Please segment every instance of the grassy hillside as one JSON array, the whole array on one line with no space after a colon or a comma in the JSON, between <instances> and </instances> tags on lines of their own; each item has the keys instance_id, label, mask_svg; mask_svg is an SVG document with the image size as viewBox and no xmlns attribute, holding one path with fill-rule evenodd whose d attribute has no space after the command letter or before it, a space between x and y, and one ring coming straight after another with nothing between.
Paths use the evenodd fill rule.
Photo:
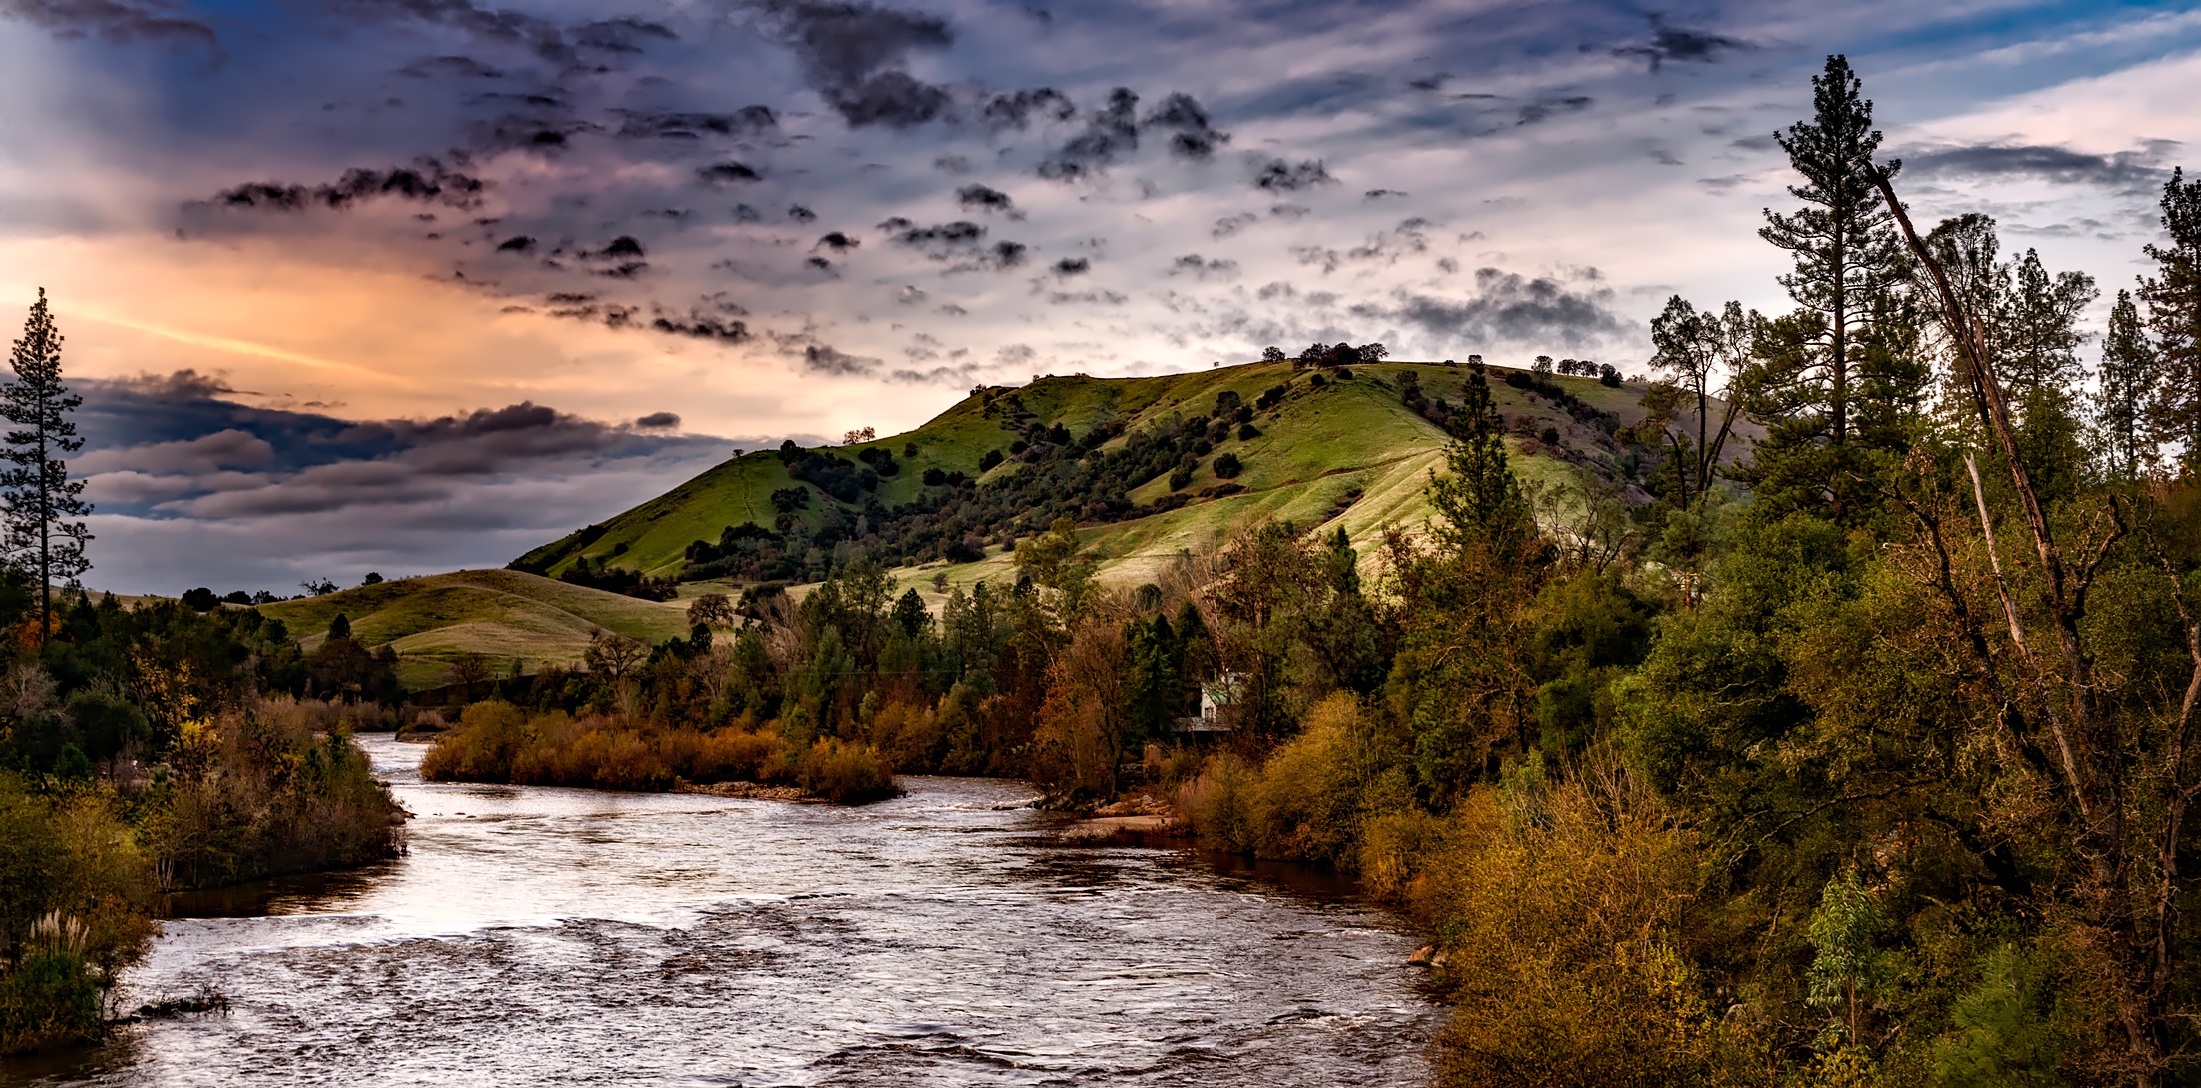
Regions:
<instances>
[{"instance_id":1,"label":"grassy hillside","mask_svg":"<svg viewBox=\"0 0 2201 1088\"><path fill-rule=\"evenodd\" d=\"M393 644L404 658L404 679L418 687L440 683L457 654L479 652L534 668L577 660L596 626L654 642L684 631L682 601L650 602L557 581L584 561L680 582L689 574L688 548L733 526L791 527L785 538L798 541L830 517L861 528L864 514L908 529L994 503L981 558L948 559L935 541L905 550L895 578L937 603L936 576L953 585L1015 578L1001 535L1045 528L1041 511L1002 507L999 496L1023 494L1038 502L1093 499L1083 535L1103 581L1133 585L1152 579L1181 550L1213 544L1237 526L1279 517L1307 529L1342 526L1370 560L1386 525L1417 525L1428 515L1424 487L1448 439L1424 409L1459 404L1470 372L1441 364L1396 362L1354 367L1342 381L1332 371L1296 370L1286 361L1144 378L1049 377L1023 387L979 390L912 432L822 452L847 460L846 468L895 466L849 503L794 475L806 454L759 450L725 462L626 512L528 553L514 565L531 570L469 571L395 582L261 607L316 640L339 611L368 645ZM1505 384L1507 370L1492 368L1491 393L1515 435L1513 465L1524 479L1547 483L1595 476L1629 489L1623 451L1605 430L1640 420L1642 386L1603 387L1592 377L1552 377L1556 386L1609 419L1571 414L1552 398ZM1186 421L1215 415L1222 393L1249 407L1255 434L1242 439L1236 420L1183 480L1171 480L1184 439L1107 496L1063 496L1052 485L1090 466L1155 447L1155 435L1188 434ZM773 493L807 492L806 506L784 512L773 505ZM966 476L976 485L925 484L927 470ZM1244 466L1235 478L1218 478L1216 464L1227 452ZM728 585L694 582L681 588L683 598ZM1043 430L1072 438L1039 439L1023 457L1015 453Z\"/></svg>"},{"instance_id":2,"label":"grassy hillside","mask_svg":"<svg viewBox=\"0 0 2201 1088\"><path fill-rule=\"evenodd\" d=\"M257 606L265 615L283 620L310 650L319 644L336 615L348 617L354 637L372 648L390 643L401 656L400 677L412 688L441 684L452 660L463 653L478 652L500 659L504 668L517 657L529 673L549 664L568 664L578 661L598 627L652 643L686 632L682 602L650 602L509 570L474 570L391 581L320 596Z\"/></svg>"},{"instance_id":3,"label":"grassy hillside","mask_svg":"<svg viewBox=\"0 0 2201 1088\"><path fill-rule=\"evenodd\" d=\"M1166 554L1247 517L1283 516L1307 526L1336 520L1364 543L1386 522L1417 522L1422 514L1420 486L1446 440L1443 430L1401 402L1402 387L1410 373L1428 400L1457 404L1468 375L1464 368L1422 363L1389 363L1351 368L1352 379L1315 384L1316 371L1295 371L1289 362L1244 365L1183 374L1121 380L1056 375L1017 389L975 393L913 432L831 451L854 460L871 448L890 450L901 471L880 481L874 496L886 508L920 499L924 469L966 473L990 484L1024 469L1014 458L982 475L979 464L989 451L1007 452L1029 424L1060 425L1076 436L1108 424L1123 430L1100 449L1119 450L1138 432L1177 417L1207 415L1226 390L1251 406L1271 387L1289 390L1280 402L1255 414L1256 438L1221 442L1182 488L1172 489L1165 471L1128 492L1133 503L1149 504L1176 491L1196 497L1179 509L1096 527L1095 538L1115 559L1104 565L1103 576L1136 577L1142 557ZM583 558L657 577L679 579L688 545L744 523L773 526L772 492L797 487L811 492L810 508L793 515L813 527L832 500L821 488L795 480L775 451L758 451L720 464L664 494L591 528L532 551L516 564L556 577ZM1493 381L1498 408L1510 421L1527 421L1531 433L1551 425L1562 435L1558 451L1533 442L1514 462L1524 477L1550 481L1613 461L1599 428L1577 421L1545 400ZM1555 377L1554 383L1627 425L1640 418L1641 386L1603 387L1593 378ZM1233 452L1246 467L1234 481L1213 474L1218 455ZM1228 497L1197 497L1225 483L1245 489Z\"/></svg>"}]
</instances>

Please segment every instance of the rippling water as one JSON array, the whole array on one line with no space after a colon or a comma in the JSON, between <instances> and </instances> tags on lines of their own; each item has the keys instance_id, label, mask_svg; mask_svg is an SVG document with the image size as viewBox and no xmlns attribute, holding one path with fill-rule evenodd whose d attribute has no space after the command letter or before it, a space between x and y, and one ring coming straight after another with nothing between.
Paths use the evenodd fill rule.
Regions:
<instances>
[{"instance_id":1,"label":"rippling water","mask_svg":"<svg viewBox=\"0 0 2201 1088\"><path fill-rule=\"evenodd\" d=\"M129 1085L484 1085L630 1083L720 1085L1407 1085L1427 1080L1426 1046L1440 1019L1404 962L1414 942L1365 906L1163 849L1056 847L1020 785L987 780L907 778L907 797L857 809L685 796L421 783L418 747L367 736L362 743L415 819L408 858L362 873L283 886L244 916L171 920L147 964L131 973L132 1001L215 990L231 999L230 1013L135 1025L104 1049L10 1070L0 1081Z\"/></svg>"}]
</instances>

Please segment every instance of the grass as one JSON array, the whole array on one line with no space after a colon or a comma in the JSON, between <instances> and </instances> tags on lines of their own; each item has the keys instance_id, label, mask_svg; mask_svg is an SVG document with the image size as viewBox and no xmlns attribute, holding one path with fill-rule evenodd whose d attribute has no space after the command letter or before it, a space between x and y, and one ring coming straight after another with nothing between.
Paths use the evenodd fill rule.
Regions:
<instances>
[{"instance_id":1,"label":"grass","mask_svg":"<svg viewBox=\"0 0 2201 1088\"><path fill-rule=\"evenodd\" d=\"M324 639L329 623L340 613L348 618L354 637L372 648L389 643L400 655L400 678L413 688L442 684L452 661L464 653L482 653L506 662L519 658L525 671L579 661L594 631L600 628L652 644L687 631L684 602L650 602L509 570L474 570L390 581L322 596L257 606L265 615L283 620L310 650Z\"/></svg>"}]
</instances>

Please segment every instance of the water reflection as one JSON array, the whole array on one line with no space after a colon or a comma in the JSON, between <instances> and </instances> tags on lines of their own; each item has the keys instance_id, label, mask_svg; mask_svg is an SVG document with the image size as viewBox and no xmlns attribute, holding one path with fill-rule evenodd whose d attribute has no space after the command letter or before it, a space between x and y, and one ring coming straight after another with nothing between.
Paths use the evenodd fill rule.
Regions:
<instances>
[{"instance_id":1,"label":"water reflection","mask_svg":"<svg viewBox=\"0 0 2201 1088\"><path fill-rule=\"evenodd\" d=\"M418 749L371 737L368 751L416 818L408 857L360 874L284 881L192 904L197 917L175 921L132 983L142 998L217 989L234 1003L229 1015L138 1025L111 1047L9 1070L6 1081L130 1085L293 1083L494 1085L607 1080L713 1085L1414 1084L1426 1078L1423 1048L1438 1019L1403 962L1413 942L1352 899L1349 885L1302 869L1143 848L1053 846L1019 784L913 777L906 797L856 810L715 798L425 784L416 775Z\"/></svg>"}]
</instances>

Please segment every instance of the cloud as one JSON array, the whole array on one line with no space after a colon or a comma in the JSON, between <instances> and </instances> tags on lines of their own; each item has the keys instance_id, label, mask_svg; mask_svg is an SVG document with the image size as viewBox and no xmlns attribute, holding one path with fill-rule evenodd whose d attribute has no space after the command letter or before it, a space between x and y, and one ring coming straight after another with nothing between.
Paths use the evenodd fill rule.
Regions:
<instances>
[{"instance_id":1,"label":"cloud","mask_svg":"<svg viewBox=\"0 0 2201 1088\"><path fill-rule=\"evenodd\" d=\"M966 211L1014 212L1013 199L1007 194L983 184L974 183L960 187L957 191L957 204Z\"/></svg>"},{"instance_id":2,"label":"cloud","mask_svg":"<svg viewBox=\"0 0 2201 1088\"><path fill-rule=\"evenodd\" d=\"M398 69L397 74L419 79L500 79L505 77L505 72L470 57L455 55L444 55L418 59Z\"/></svg>"},{"instance_id":3,"label":"cloud","mask_svg":"<svg viewBox=\"0 0 2201 1088\"><path fill-rule=\"evenodd\" d=\"M1210 259L1198 254L1189 254L1175 258L1168 273L1172 276L1189 276L1204 282L1213 281L1225 281L1237 278L1240 268L1236 261L1225 259Z\"/></svg>"},{"instance_id":4,"label":"cloud","mask_svg":"<svg viewBox=\"0 0 2201 1088\"><path fill-rule=\"evenodd\" d=\"M894 231L892 240L897 244L916 249L937 260L946 260L954 253L969 249L979 243L988 232L985 226L968 221L958 221L920 228L898 217L881 224L882 228Z\"/></svg>"},{"instance_id":5,"label":"cloud","mask_svg":"<svg viewBox=\"0 0 2201 1088\"><path fill-rule=\"evenodd\" d=\"M918 80L902 68L911 53L946 49L955 39L947 21L929 14L883 8L856 0L767 0L762 8L777 20L782 40L799 59L816 89L852 128L876 125L898 128L912 127L943 117L952 101L946 90Z\"/></svg>"},{"instance_id":6,"label":"cloud","mask_svg":"<svg viewBox=\"0 0 2201 1088\"><path fill-rule=\"evenodd\" d=\"M1711 63L1724 53L1749 50L1756 47L1747 41L1704 31L1693 30L1668 24L1662 15L1652 12L1648 17L1653 33L1649 43L1614 48L1612 52L1614 56L1646 58L1650 70L1656 72L1668 61Z\"/></svg>"},{"instance_id":7,"label":"cloud","mask_svg":"<svg viewBox=\"0 0 2201 1088\"><path fill-rule=\"evenodd\" d=\"M216 208L297 212L315 205L341 211L359 202L378 197L390 197L465 209L478 206L487 183L472 175L447 168L439 160L424 157L413 166L382 170L357 168L346 171L336 182L313 186L276 182L247 183L219 192L209 199L187 206L194 209Z\"/></svg>"},{"instance_id":8,"label":"cloud","mask_svg":"<svg viewBox=\"0 0 2201 1088\"><path fill-rule=\"evenodd\" d=\"M1254 188L1273 193L1293 192L1336 183L1321 160L1308 160L1293 164L1279 158L1272 158L1258 164L1253 182Z\"/></svg>"},{"instance_id":9,"label":"cloud","mask_svg":"<svg viewBox=\"0 0 2201 1088\"><path fill-rule=\"evenodd\" d=\"M1138 148L1139 134L1136 119L1138 96L1128 88L1118 87L1111 92L1106 106L1089 114L1084 132L1068 141L1042 161L1036 169L1040 177L1059 181L1077 181L1102 170Z\"/></svg>"},{"instance_id":10,"label":"cloud","mask_svg":"<svg viewBox=\"0 0 2201 1088\"><path fill-rule=\"evenodd\" d=\"M1540 99L1520 108L1516 124L1522 126L1537 124L1559 115L1587 110L1594 105L1594 98L1586 95L1577 95Z\"/></svg>"},{"instance_id":11,"label":"cloud","mask_svg":"<svg viewBox=\"0 0 2201 1088\"><path fill-rule=\"evenodd\" d=\"M1235 235L1246 227L1259 221L1259 216L1251 213L1235 213L1215 220L1210 232L1212 237L1219 240Z\"/></svg>"},{"instance_id":12,"label":"cloud","mask_svg":"<svg viewBox=\"0 0 2201 1088\"><path fill-rule=\"evenodd\" d=\"M675 429L680 426L681 418L677 413L662 411L642 416L635 420L635 426L640 429L653 430Z\"/></svg>"},{"instance_id":13,"label":"cloud","mask_svg":"<svg viewBox=\"0 0 2201 1088\"><path fill-rule=\"evenodd\" d=\"M613 112L623 119L615 134L624 138L643 139L699 140L707 136L742 137L752 138L777 130L777 115L766 106L752 105L732 113L619 110Z\"/></svg>"},{"instance_id":14,"label":"cloud","mask_svg":"<svg viewBox=\"0 0 2201 1088\"><path fill-rule=\"evenodd\" d=\"M836 253L844 253L860 247L861 241L841 231L835 230L821 237L813 248L824 247Z\"/></svg>"},{"instance_id":15,"label":"cloud","mask_svg":"<svg viewBox=\"0 0 2201 1088\"><path fill-rule=\"evenodd\" d=\"M1216 128L1206 110L1192 96L1181 93L1172 93L1144 119L1144 126L1172 131L1170 147L1173 154L1184 159L1203 161L1211 158L1218 148L1230 140L1230 135Z\"/></svg>"},{"instance_id":16,"label":"cloud","mask_svg":"<svg viewBox=\"0 0 2201 1088\"><path fill-rule=\"evenodd\" d=\"M217 34L208 23L175 14L172 5L155 0L7 0L0 8L7 16L28 22L64 39L92 37L117 45L146 41L195 43L219 49Z\"/></svg>"},{"instance_id":17,"label":"cloud","mask_svg":"<svg viewBox=\"0 0 2201 1088\"><path fill-rule=\"evenodd\" d=\"M1392 231L1378 232L1361 245L1343 250L1319 246L1293 247L1292 254L1303 265L1321 265L1324 274L1328 274L1347 264L1376 263L1387 265L1395 263L1403 257L1426 253L1431 246L1425 230L1432 225L1417 216L1402 221Z\"/></svg>"},{"instance_id":18,"label":"cloud","mask_svg":"<svg viewBox=\"0 0 2201 1088\"><path fill-rule=\"evenodd\" d=\"M1395 294L1395 305L1379 309L1384 315L1419 329L1445 343L1470 346L1500 343L1559 346L1577 349L1631 332L1636 326L1611 309L1613 291L1594 278L1573 285L1553 277L1530 278L1491 267L1476 270L1473 294L1463 298L1446 298L1403 291Z\"/></svg>"},{"instance_id":19,"label":"cloud","mask_svg":"<svg viewBox=\"0 0 2201 1088\"><path fill-rule=\"evenodd\" d=\"M848 376L869 374L877 370L881 361L875 358L854 356L827 345L813 344L804 347L800 356L801 365L808 371L829 375Z\"/></svg>"},{"instance_id":20,"label":"cloud","mask_svg":"<svg viewBox=\"0 0 2201 1088\"><path fill-rule=\"evenodd\" d=\"M2064 184L2092 184L2123 191L2140 191L2160 185L2164 172L2159 164L2180 145L2160 140L2137 150L2107 154L2087 153L2056 145L2002 143L1936 146L1902 156L1905 171L1912 176L1966 178L2031 177Z\"/></svg>"},{"instance_id":21,"label":"cloud","mask_svg":"<svg viewBox=\"0 0 2201 1088\"><path fill-rule=\"evenodd\" d=\"M275 458L274 447L264 439L239 428L229 428L196 438L93 451L78 458L71 467L86 476L127 470L158 475L206 473L228 468L256 468L272 464Z\"/></svg>"},{"instance_id":22,"label":"cloud","mask_svg":"<svg viewBox=\"0 0 2201 1088\"><path fill-rule=\"evenodd\" d=\"M984 123L998 130L1024 130L1036 118L1044 121L1063 122L1071 120L1076 115L1076 107L1070 99L1054 88L1036 88L988 97L979 108L979 116ZM948 172L963 172L969 168L968 160L962 160L959 168Z\"/></svg>"},{"instance_id":23,"label":"cloud","mask_svg":"<svg viewBox=\"0 0 2201 1088\"><path fill-rule=\"evenodd\" d=\"M1087 273L1090 269L1091 263L1088 258L1080 257L1073 258L1062 258L1053 264L1052 271L1056 276L1065 278Z\"/></svg>"}]
</instances>

